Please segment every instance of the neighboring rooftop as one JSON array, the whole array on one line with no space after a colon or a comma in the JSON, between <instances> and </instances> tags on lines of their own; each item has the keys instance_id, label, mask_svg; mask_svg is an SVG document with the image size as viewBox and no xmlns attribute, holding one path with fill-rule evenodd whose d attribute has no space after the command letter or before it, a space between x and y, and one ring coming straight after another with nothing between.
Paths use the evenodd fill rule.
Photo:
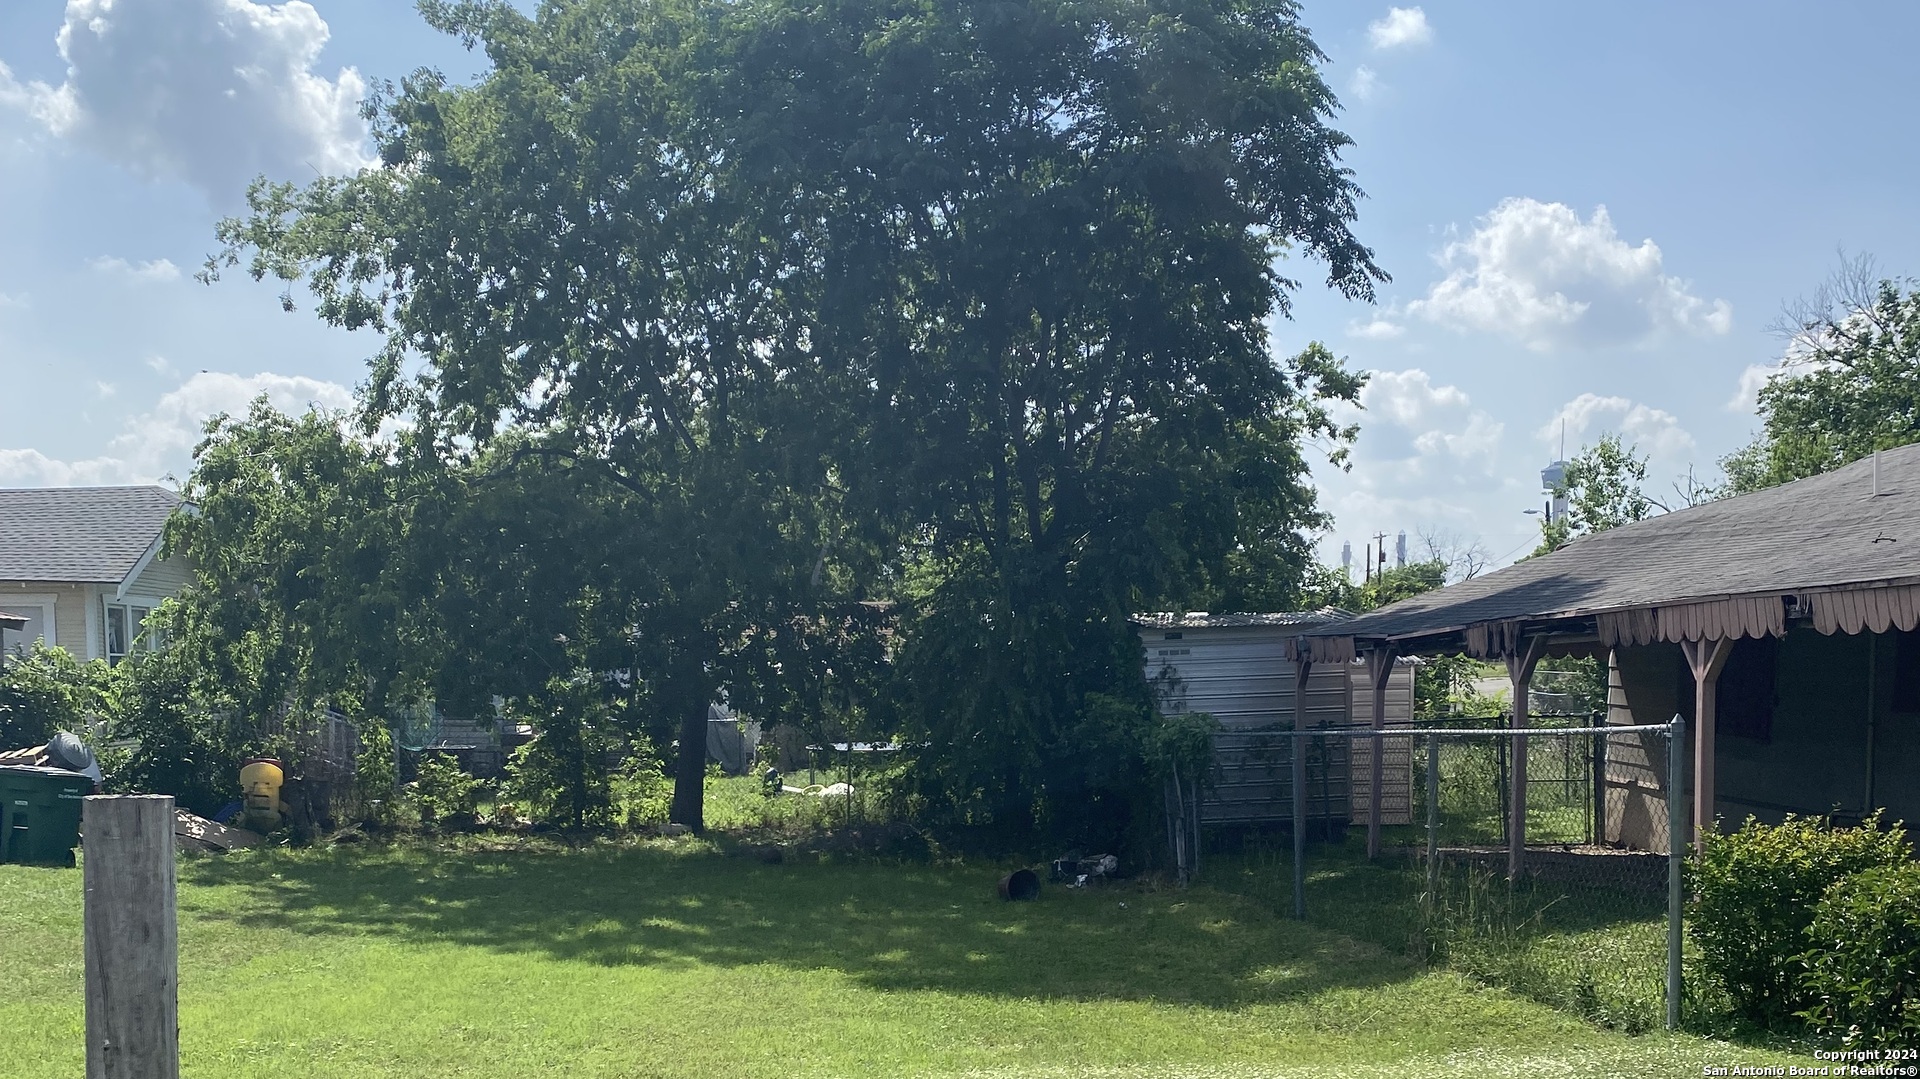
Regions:
<instances>
[{"instance_id":1,"label":"neighboring rooftop","mask_svg":"<svg viewBox=\"0 0 1920 1079\"><path fill-rule=\"evenodd\" d=\"M1348 612L1336 607L1326 607L1312 612L1254 613L1164 612L1137 614L1131 619L1134 624L1142 627L1167 629L1272 626L1317 626L1354 617Z\"/></svg>"},{"instance_id":2,"label":"neighboring rooftop","mask_svg":"<svg viewBox=\"0 0 1920 1079\"><path fill-rule=\"evenodd\" d=\"M158 540L167 520L181 501L176 493L158 486L102 486L22 489L0 489L0 580L21 581L112 583L123 581Z\"/></svg>"},{"instance_id":3,"label":"neighboring rooftop","mask_svg":"<svg viewBox=\"0 0 1920 1079\"><path fill-rule=\"evenodd\" d=\"M1317 630L1309 635L1380 639L1438 634L1477 624L1519 620L1546 620L1742 596L1791 594L1807 590L1920 582L1920 444L1885 451L1825 474L1741 496L1711 502L1576 539L1559 550Z\"/></svg>"}]
</instances>

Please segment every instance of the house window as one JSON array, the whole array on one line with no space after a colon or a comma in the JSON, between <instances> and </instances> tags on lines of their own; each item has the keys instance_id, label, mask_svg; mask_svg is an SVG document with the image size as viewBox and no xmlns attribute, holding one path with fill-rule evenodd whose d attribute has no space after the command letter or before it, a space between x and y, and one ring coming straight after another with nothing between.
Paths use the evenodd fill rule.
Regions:
<instances>
[{"instance_id":1,"label":"house window","mask_svg":"<svg viewBox=\"0 0 1920 1079\"><path fill-rule=\"evenodd\" d=\"M1771 726L1776 700L1776 678L1778 639L1766 634L1759 638L1741 638L1736 640L1716 683L1715 704L1715 730L1717 735L1746 738L1764 742L1771 739ZM1677 671L1677 711L1690 723L1696 722L1694 678L1683 660Z\"/></svg>"},{"instance_id":2,"label":"house window","mask_svg":"<svg viewBox=\"0 0 1920 1079\"><path fill-rule=\"evenodd\" d=\"M155 634L146 624L153 610L148 605L108 603L105 607L107 656L109 663L117 664L134 651L152 651L156 647Z\"/></svg>"},{"instance_id":3,"label":"house window","mask_svg":"<svg viewBox=\"0 0 1920 1079\"><path fill-rule=\"evenodd\" d=\"M9 653L24 654L31 651L36 641L43 640L50 646L55 643L52 622L53 603L49 600L42 602L22 602L17 598L0 597L0 610L27 617L27 623L23 630L6 632L6 649Z\"/></svg>"},{"instance_id":4,"label":"house window","mask_svg":"<svg viewBox=\"0 0 1920 1079\"><path fill-rule=\"evenodd\" d=\"M1743 638L1736 640L1717 684L1716 697L1716 733L1762 741L1769 741L1775 704L1778 640L1769 634L1756 638Z\"/></svg>"},{"instance_id":5,"label":"house window","mask_svg":"<svg viewBox=\"0 0 1920 1079\"><path fill-rule=\"evenodd\" d=\"M1905 713L1920 713L1920 630L1898 632L1896 636L1895 669L1891 707L1893 711Z\"/></svg>"}]
</instances>

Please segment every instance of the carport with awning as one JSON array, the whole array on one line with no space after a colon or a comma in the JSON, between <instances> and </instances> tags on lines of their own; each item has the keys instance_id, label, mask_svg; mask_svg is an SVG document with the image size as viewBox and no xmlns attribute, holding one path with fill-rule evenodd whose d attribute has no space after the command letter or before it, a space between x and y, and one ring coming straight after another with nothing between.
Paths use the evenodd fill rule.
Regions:
<instances>
[{"instance_id":1,"label":"carport with awning","mask_svg":"<svg viewBox=\"0 0 1920 1079\"><path fill-rule=\"evenodd\" d=\"M1752 815L1771 820L1790 812L1856 818L1883 806L1893 818L1920 819L1920 475L1920 447L1908 445L1812 478L1687 509L1576 539L1558 551L1293 638L1288 654L1299 662L1339 662L1363 657L1381 669L1396 656L1462 654L1505 663L1515 701L1525 701L1536 663L1548 655L1594 655L1609 665L1608 723L1615 725L1663 723L1677 713L1688 718L1692 833ZM1665 767L1647 759L1634 777L1608 772L1620 813L1609 812L1610 841L1628 845L1634 819L1664 819ZM1513 769L1509 838L1515 867L1524 842L1525 768Z\"/></svg>"}]
</instances>

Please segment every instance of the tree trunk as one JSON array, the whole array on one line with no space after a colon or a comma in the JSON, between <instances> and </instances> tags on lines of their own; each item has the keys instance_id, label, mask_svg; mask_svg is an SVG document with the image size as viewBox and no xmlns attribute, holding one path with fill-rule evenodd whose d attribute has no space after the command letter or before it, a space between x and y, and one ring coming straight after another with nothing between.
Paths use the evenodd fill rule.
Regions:
<instances>
[{"instance_id":1,"label":"tree trunk","mask_svg":"<svg viewBox=\"0 0 1920 1079\"><path fill-rule=\"evenodd\" d=\"M678 756L676 762L674 791L670 812L670 821L688 826L696 832L704 831L703 795L706 764L708 702L703 694L697 696L690 694L682 703Z\"/></svg>"}]
</instances>

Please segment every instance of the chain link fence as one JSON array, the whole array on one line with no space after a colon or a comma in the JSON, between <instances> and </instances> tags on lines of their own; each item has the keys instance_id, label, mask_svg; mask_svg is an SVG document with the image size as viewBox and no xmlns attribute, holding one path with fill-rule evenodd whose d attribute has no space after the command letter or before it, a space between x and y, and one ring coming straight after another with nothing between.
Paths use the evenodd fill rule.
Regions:
<instances>
[{"instance_id":1,"label":"chain link fence","mask_svg":"<svg viewBox=\"0 0 1920 1079\"><path fill-rule=\"evenodd\" d=\"M1271 846L1271 834L1243 830L1237 867L1275 883L1274 899L1306 918L1633 1032L1677 1024L1680 1004L1679 905L1687 799L1683 723L1608 727L1583 716L1538 717L1523 730L1433 726L1379 731L1330 728L1263 732L1289 801L1284 821L1292 842L1291 857ZM1212 839L1233 865L1232 838L1224 832ZM1372 795L1373 755L1380 757L1380 795ZM1337 777L1325 765L1342 761Z\"/></svg>"}]
</instances>

